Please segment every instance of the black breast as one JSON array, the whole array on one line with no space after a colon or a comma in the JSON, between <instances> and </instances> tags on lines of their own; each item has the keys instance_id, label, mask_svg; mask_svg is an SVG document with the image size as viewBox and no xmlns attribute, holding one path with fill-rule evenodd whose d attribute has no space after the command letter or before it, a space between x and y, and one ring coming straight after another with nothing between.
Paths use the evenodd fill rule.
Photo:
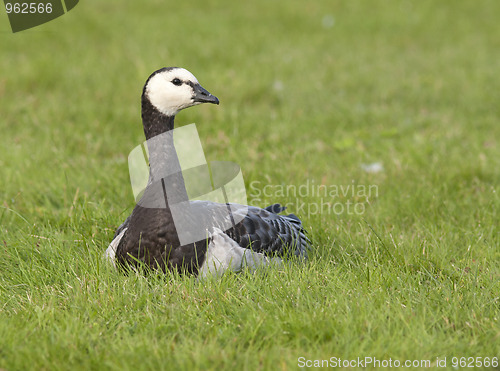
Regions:
<instances>
[{"instance_id":1,"label":"black breast","mask_svg":"<svg viewBox=\"0 0 500 371\"><path fill-rule=\"evenodd\" d=\"M177 234L171 213L169 208L147 208L137 205L132 213L128 227L117 249L117 260L122 266L129 265L136 267L143 264L153 269L159 269L165 272L169 270L176 270L180 273L196 273L203 262L209 241L205 240L181 246Z\"/></svg>"}]
</instances>

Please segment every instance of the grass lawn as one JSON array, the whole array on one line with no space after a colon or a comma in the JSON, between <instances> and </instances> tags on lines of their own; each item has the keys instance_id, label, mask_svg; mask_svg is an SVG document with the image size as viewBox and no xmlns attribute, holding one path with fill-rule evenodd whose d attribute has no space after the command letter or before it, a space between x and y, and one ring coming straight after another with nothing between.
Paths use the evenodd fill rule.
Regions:
<instances>
[{"instance_id":1,"label":"grass lawn","mask_svg":"<svg viewBox=\"0 0 500 371\"><path fill-rule=\"evenodd\" d=\"M319 1L187 2L86 0L64 16L39 27L12 35L3 10L0 31L0 356L0 370L202 369L293 370L319 360L373 360L367 364L350 363L353 369L378 366L374 360L398 362L428 360L432 367L446 364L449 369L463 357L477 366L478 357L500 357L500 26L498 1ZM196 122L207 159L237 162L242 168L250 204L263 206L280 201L302 219L314 243L307 264L292 262L281 269L275 268L200 282L191 277L122 275L104 263L101 257L117 228L134 206L127 165L128 152L143 141L139 99L144 81L151 72L163 66L183 66L195 74L205 88L219 97L222 105L191 108L178 115L177 126Z\"/></svg>"}]
</instances>

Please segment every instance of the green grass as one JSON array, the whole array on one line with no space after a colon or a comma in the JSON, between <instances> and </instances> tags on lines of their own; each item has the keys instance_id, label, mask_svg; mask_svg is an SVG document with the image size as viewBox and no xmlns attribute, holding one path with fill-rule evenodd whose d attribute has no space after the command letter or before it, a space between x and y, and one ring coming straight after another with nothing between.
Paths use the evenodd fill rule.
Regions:
<instances>
[{"instance_id":1,"label":"green grass","mask_svg":"<svg viewBox=\"0 0 500 371\"><path fill-rule=\"evenodd\" d=\"M30 31L12 34L6 21L0 25L0 169L0 370L115 369L297 369L299 356L311 359L374 357L380 360L431 360L446 357L449 369L453 357L500 357L500 214L500 45L499 2L405 1L348 2L258 1L242 3L202 1L178 3L84 0L67 15ZM124 275L110 268L100 259L115 230L134 205L126 166L128 152L143 140L138 97L146 77L157 68L170 65L186 67L198 77L204 87L219 97L222 105L194 107L178 115L177 125L196 123L208 159L239 162L249 190L270 186L271 196L249 192L249 202L262 206L275 202L310 205L360 203L364 213L309 213L292 205L288 211L299 213L314 242L310 262L248 274L229 274L220 279L200 282L190 277ZM278 193L279 187L312 184L330 186L377 186L378 194L331 197ZM362 164L383 163L383 172L364 172Z\"/></svg>"}]
</instances>

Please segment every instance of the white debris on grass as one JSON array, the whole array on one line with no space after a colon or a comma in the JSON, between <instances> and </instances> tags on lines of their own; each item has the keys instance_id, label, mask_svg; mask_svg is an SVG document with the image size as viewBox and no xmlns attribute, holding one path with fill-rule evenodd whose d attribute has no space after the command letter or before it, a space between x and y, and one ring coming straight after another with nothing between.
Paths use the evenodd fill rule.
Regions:
<instances>
[{"instance_id":1,"label":"white debris on grass","mask_svg":"<svg viewBox=\"0 0 500 371\"><path fill-rule=\"evenodd\" d=\"M365 172L370 173L378 173L383 171L384 169L383 164L380 162L373 162L375 163L365 164L361 164L361 167Z\"/></svg>"}]
</instances>

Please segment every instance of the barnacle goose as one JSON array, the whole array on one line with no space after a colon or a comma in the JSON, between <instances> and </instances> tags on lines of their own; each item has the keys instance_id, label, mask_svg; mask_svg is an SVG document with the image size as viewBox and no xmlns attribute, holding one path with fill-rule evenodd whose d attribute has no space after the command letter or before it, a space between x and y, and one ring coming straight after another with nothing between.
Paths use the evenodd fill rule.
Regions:
<instances>
[{"instance_id":1,"label":"barnacle goose","mask_svg":"<svg viewBox=\"0 0 500 371\"><path fill-rule=\"evenodd\" d=\"M245 268L253 269L260 265L281 261L282 257L288 254L306 258L310 242L300 220L294 215L277 215L286 209L277 203L264 209L245 205L246 213L239 222L224 230L219 228L220 209L221 205L206 201L188 201L185 207L193 213L203 213L211 220L212 230L202 239L192 243L181 244L173 218L170 205L172 197L164 195L166 180L171 191L181 197L186 193L182 172L165 180L155 175L155 169L165 165L165 161L178 166L174 143L167 141L157 148L149 148L149 181L140 201L136 205L131 214L117 230L105 254L114 265L135 267L139 264L145 264L152 269L169 270L176 270L181 273L190 273L201 277L220 274L227 270L239 271ZM142 106L142 118L145 136L149 147L149 140L173 129L175 115L182 109L203 103L219 104L219 99L204 89L190 72L182 68L171 67L160 69L151 74L144 85L141 102ZM151 207L158 197L163 197L163 207Z\"/></svg>"}]
</instances>

